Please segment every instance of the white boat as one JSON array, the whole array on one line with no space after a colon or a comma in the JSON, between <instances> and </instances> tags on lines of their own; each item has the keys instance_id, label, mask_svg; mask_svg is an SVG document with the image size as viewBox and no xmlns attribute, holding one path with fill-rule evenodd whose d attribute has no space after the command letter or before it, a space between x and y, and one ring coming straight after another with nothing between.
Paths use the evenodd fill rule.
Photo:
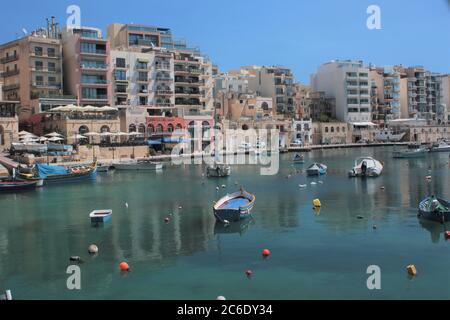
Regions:
<instances>
[{"instance_id":1,"label":"white boat","mask_svg":"<svg viewBox=\"0 0 450 320\"><path fill-rule=\"evenodd\" d=\"M159 163L153 162L149 160L133 160L129 161L125 161L114 163L113 166L116 170L139 170L137 171L151 170L155 171L156 170L162 170L164 166L163 163Z\"/></svg>"},{"instance_id":2,"label":"white boat","mask_svg":"<svg viewBox=\"0 0 450 320\"><path fill-rule=\"evenodd\" d=\"M395 133L391 130L389 129L385 129L387 130L382 130L378 131L375 135L375 140L381 142L400 142L406 134L407 133Z\"/></svg>"},{"instance_id":3,"label":"white boat","mask_svg":"<svg viewBox=\"0 0 450 320\"><path fill-rule=\"evenodd\" d=\"M106 210L95 210L92 212L91 212L89 216L91 220L91 223L96 223L94 224L100 223L104 223L110 221L112 216L112 210L108 209Z\"/></svg>"},{"instance_id":4,"label":"white boat","mask_svg":"<svg viewBox=\"0 0 450 320\"><path fill-rule=\"evenodd\" d=\"M416 149L408 149L401 151L395 151L393 155L394 158L412 158L421 157L425 156L428 152L425 148L418 148Z\"/></svg>"},{"instance_id":5,"label":"white boat","mask_svg":"<svg viewBox=\"0 0 450 320\"><path fill-rule=\"evenodd\" d=\"M352 177L374 177L379 176L382 174L383 168L383 164L379 161L371 157L363 157L356 159L355 164L355 165L351 171L350 169L349 176Z\"/></svg>"},{"instance_id":6,"label":"white boat","mask_svg":"<svg viewBox=\"0 0 450 320\"><path fill-rule=\"evenodd\" d=\"M228 165L220 163L215 163L215 164L208 167L207 170L207 176L210 177L227 177L231 175L231 167Z\"/></svg>"},{"instance_id":7,"label":"white boat","mask_svg":"<svg viewBox=\"0 0 450 320\"><path fill-rule=\"evenodd\" d=\"M446 152L450 151L450 144L448 141L442 140L437 143L430 148L430 152Z\"/></svg>"},{"instance_id":8,"label":"white boat","mask_svg":"<svg viewBox=\"0 0 450 320\"><path fill-rule=\"evenodd\" d=\"M29 143L12 143L12 149L16 152L20 152L39 153L46 153L48 150L47 145L43 144L35 143L31 142Z\"/></svg>"},{"instance_id":9,"label":"white boat","mask_svg":"<svg viewBox=\"0 0 450 320\"><path fill-rule=\"evenodd\" d=\"M97 172L101 172L106 173L108 172L110 167L109 165L101 164L99 163L97 166Z\"/></svg>"}]
</instances>

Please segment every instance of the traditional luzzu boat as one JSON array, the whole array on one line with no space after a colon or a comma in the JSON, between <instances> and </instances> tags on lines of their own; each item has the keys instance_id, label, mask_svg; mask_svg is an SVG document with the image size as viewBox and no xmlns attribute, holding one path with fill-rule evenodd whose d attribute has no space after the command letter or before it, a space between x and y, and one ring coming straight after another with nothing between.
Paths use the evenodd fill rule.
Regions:
<instances>
[{"instance_id":1,"label":"traditional luzzu boat","mask_svg":"<svg viewBox=\"0 0 450 320\"><path fill-rule=\"evenodd\" d=\"M436 197L433 195L421 201L419 205L419 212L418 216L424 219L443 223L450 221L450 203L447 201Z\"/></svg>"},{"instance_id":2,"label":"traditional luzzu boat","mask_svg":"<svg viewBox=\"0 0 450 320\"><path fill-rule=\"evenodd\" d=\"M113 166L116 170L125 170L150 171L161 170L164 168L164 164L162 163L153 162L149 160L131 160L129 161L125 161L114 163Z\"/></svg>"},{"instance_id":3,"label":"traditional luzzu boat","mask_svg":"<svg viewBox=\"0 0 450 320\"><path fill-rule=\"evenodd\" d=\"M209 166L208 165L207 171L206 173L208 177L227 177L231 175L231 167L228 165L220 163L214 163L213 165Z\"/></svg>"},{"instance_id":4,"label":"traditional luzzu boat","mask_svg":"<svg viewBox=\"0 0 450 320\"><path fill-rule=\"evenodd\" d=\"M379 161L371 157L363 157L356 159L355 164L355 166L349 172L349 177L376 177L381 175L383 170L383 164Z\"/></svg>"},{"instance_id":5,"label":"traditional luzzu boat","mask_svg":"<svg viewBox=\"0 0 450 320\"><path fill-rule=\"evenodd\" d=\"M295 163L299 163L301 164L305 162L305 159L303 155L297 154L296 154L293 159L294 164Z\"/></svg>"},{"instance_id":6,"label":"traditional luzzu boat","mask_svg":"<svg viewBox=\"0 0 450 320\"><path fill-rule=\"evenodd\" d=\"M19 173L18 176L20 179L30 181L41 179L46 183L57 183L74 182L86 180L95 180L97 177L97 163L93 163L92 165L88 166L64 167L66 166L53 166L41 164L36 164L35 168L33 173Z\"/></svg>"},{"instance_id":7,"label":"traditional luzzu boat","mask_svg":"<svg viewBox=\"0 0 450 320\"><path fill-rule=\"evenodd\" d=\"M414 158L421 157L425 156L428 152L425 148L419 148L415 149L409 149L402 151L398 151L394 152L393 157L394 158Z\"/></svg>"},{"instance_id":8,"label":"traditional luzzu boat","mask_svg":"<svg viewBox=\"0 0 450 320\"><path fill-rule=\"evenodd\" d=\"M309 176L316 176L325 175L327 172L327 166L323 164L317 163L315 163L308 167L307 171L306 169L308 177Z\"/></svg>"},{"instance_id":9,"label":"traditional luzzu boat","mask_svg":"<svg viewBox=\"0 0 450 320\"><path fill-rule=\"evenodd\" d=\"M249 218L255 202L257 198L243 189L239 191L228 195L222 198L215 204L213 208L215 216L217 220L225 223L236 222L245 219Z\"/></svg>"},{"instance_id":10,"label":"traditional luzzu boat","mask_svg":"<svg viewBox=\"0 0 450 320\"><path fill-rule=\"evenodd\" d=\"M5 179L0 181L0 191L1 193L6 192L15 192L31 190L36 189L38 185L38 181L22 181L14 179Z\"/></svg>"},{"instance_id":11,"label":"traditional luzzu boat","mask_svg":"<svg viewBox=\"0 0 450 320\"><path fill-rule=\"evenodd\" d=\"M108 209L106 210L95 210L91 212L89 216L91 221L91 223L96 224L105 223L111 220L112 216L112 210Z\"/></svg>"}]
</instances>

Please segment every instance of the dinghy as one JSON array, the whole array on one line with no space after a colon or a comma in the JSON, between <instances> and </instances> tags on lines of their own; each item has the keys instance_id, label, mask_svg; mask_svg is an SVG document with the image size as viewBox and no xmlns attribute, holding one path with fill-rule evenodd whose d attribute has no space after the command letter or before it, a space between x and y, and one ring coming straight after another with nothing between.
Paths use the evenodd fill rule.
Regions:
<instances>
[{"instance_id":1,"label":"dinghy","mask_svg":"<svg viewBox=\"0 0 450 320\"><path fill-rule=\"evenodd\" d=\"M310 176L318 176L323 175L327 173L327 166L323 164L317 163L313 163L307 170L307 175Z\"/></svg>"},{"instance_id":2,"label":"dinghy","mask_svg":"<svg viewBox=\"0 0 450 320\"><path fill-rule=\"evenodd\" d=\"M206 174L207 174L207 177L227 177L231 175L231 167L228 165L220 163L215 163L214 165L208 166Z\"/></svg>"},{"instance_id":3,"label":"dinghy","mask_svg":"<svg viewBox=\"0 0 450 320\"><path fill-rule=\"evenodd\" d=\"M293 162L296 163L304 163L305 161L305 159L303 155L297 154L296 154L293 159Z\"/></svg>"},{"instance_id":4,"label":"dinghy","mask_svg":"<svg viewBox=\"0 0 450 320\"><path fill-rule=\"evenodd\" d=\"M104 223L105 223L111 220L112 214L112 210L108 209L109 210L94 210L94 211L90 213L89 218L90 216L91 223L95 224Z\"/></svg>"},{"instance_id":5,"label":"dinghy","mask_svg":"<svg viewBox=\"0 0 450 320\"><path fill-rule=\"evenodd\" d=\"M243 189L239 191L228 195L222 198L215 204L213 208L216 219L222 222L234 222L245 219L251 216L250 214L256 200L256 197Z\"/></svg>"}]
</instances>

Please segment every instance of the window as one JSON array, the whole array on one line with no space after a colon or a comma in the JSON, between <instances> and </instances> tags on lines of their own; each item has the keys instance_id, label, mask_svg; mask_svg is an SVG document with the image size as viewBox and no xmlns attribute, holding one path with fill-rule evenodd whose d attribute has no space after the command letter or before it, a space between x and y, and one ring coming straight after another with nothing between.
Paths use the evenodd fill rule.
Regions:
<instances>
[{"instance_id":1,"label":"window","mask_svg":"<svg viewBox=\"0 0 450 320\"><path fill-rule=\"evenodd\" d=\"M35 68L38 72L39 71L43 70L43 62L41 61L35 61Z\"/></svg>"},{"instance_id":2,"label":"window","mask_svg":"<svg viewBox=\"0 0 450 320\"><path fill-rule=\"evenodd\" d=\"M135 132L136 132L137 128L136 130L136 125L132 124L130 124L129 127L129 131L130 133Z\"/></svg>"},{"instance_id":3,"label":"window","mask_svg":"<svg viewBox=\"0 0 450 320\"><path fill-rule=\"evenodd\" d=\"M249 110L253 110L254 109L254 105L249 105Z\"/></svg>"},{"instance_id":4,"label":"window","mask_svg":"<svg viewBox=\"0 0 450 320\"><path fill-rule=\"evenodd\" d=\"M48 71L53 72L57 71L56 70L56 64L53 62L48 62Z\"/></svg>"},{"instance_id":5,"label":"window","mask_svg":"<svg viewBox=\"0 0 450 320\"><path fill-rule=\"evenodd\" d=\"M48 77L48 82L50 86L55 86L57 85L56 81L56 77Z\"/></svg>"},{"instance_id":6,"label":"window","mask_svg":"<svg viewBox=\"0 0 450 320\"><path fill-rule=\"evenodd\" d=\"M328 127L325 127L325 133L328 133L329 131Z\"/></svg>"},{"instance_id":7,"label":"window","mask_svg":"<svg viewBox=\"0 0 450 320\"><path fill-rule=\"evenodd\" d=\"M47 48L47 53L48 57L54 57L56 56L56 52L55 48Z\"/></svg>"},{"instance_id":8,"label":"window","mask_svg":"<svg viewBox=\"0 0 450 320\"><path fill-rule=\"evenodd\" d=\"M116 58L116 67L121 68L125 68L126 66L126 59L122 58Z\"/></svg>"},{"instance_id":9,"label":"window","mask_svg":"<svg viewBox=\"0 0 450 320\"><path fill-rule=\"evenodd\" d=\"M124 70L115 70L114 73L115 80L123 81L127 80L126 73L126 71Z\"/></svg>"},{"instance_id":10,"label":"window","mask_svg":"<svg viewBox=\"0 0 450 320\"><path fill-rule=\"evenodd\" d=\"M35 47L35 55L38 56L42 56L43 54L43 48L41 47Z\"/></svg>"},{"instance_id":11,"label":"window","mask_svg":"<svg viewBox=\"0 0 450 320\"><path fill-rule=\"evenodd\" d=\"M344 127L342 127L342 132L345 132L346 130L346 128Z\"/></svg>"},{"instance_id":12,"label":"window","mask_svg":"<svg viewBox=\"0 0 450 320\"><path fill-rule=\"evenodd\" d=\"M334 133L335 130L334 127L331 127L331 133Z\"/></svg>"},{"instance_id":13,"label":"window","mask_svg":"<svg viewBox=\"0 0 450 320\"><path fill-rule=\"evenodd\" d=\"M138 77L138 81L148 81L148 73L146 72L139 72Z\"/></svg>"},{"instance_id":14,"label":"window","mask_svg":"<svg viewBox=\"0 0 450 320\"><path fill-rule=\"evenodd\" d=\"M264 111L268 111L269 110L269 106L267 102L263 102L261 106Z\"/></svg>"},{"instance_id":15,"label":"window","mask_svg":"<svg viewBox=\"0 0 450 320\"><path fill-rule=\"evenodd\" d=\"M177 124L176 127L177 130L182 130L182 125L181 124Z\"/></svg>"},{"instance_id":16,"label":"window","mask_svg":"<svg viewBox=\"0 0 450 320\"><path fill-rule=\"evenodd\" d=\"M160 123L159 125L158 123L156 131L159 133L163 132L163 127Z\"/></svg>"},{"instance_id":17,"label":"window","mask_svg":"<svg viewBox=\"0 0 450 320\"><path fill-rule=\"evenodd\" d=\"M154 133L155 131L155 127L151 124L149 124L148 127L148 132L150 133Z\"/></svg>"},{"instance_id":18,"label":"window","mask_svg":"<svg viewBox=\"0 0 450 320\"><path fill-rule=\"evenodd\" d=\"M340 131L340 127L337 127L336 130L338 134Z\"/></svg>"},{"instance_id":19,"label":"window","mask_svg":"<svg viewBox=\"0 0 450 320\"><path fill-rule=\"evenodd\" d=\"M139 97L139 105L147 105L147 97Z\"/></svg>"},{"instance_id":20,"label":"window","mask_svg":"<svg viewBox=\"0 0 450 320\"><path fill-rule=\"evenodd\" d=\"M169 124L168 127L168 132L173 132L174 130L174 126L171 124Z\"/></svg>"},{"instance_id":21,"label":"window","mask_svg":"<svg viewBox=\"0 0 450 320\"><path fill-rule=\"evenodd\" d=\"M83 135L87 133L89 133L89 128L86 126L84 125L80 127L79 130L79 134Z\"/></svg>"},{"instance_id":22,"label":"window","mask_svg":"<svg viewBox=\"0 0 450 320\"><path fill-rule=\"evenodd\" d=\"M36 85L43 85L44 83L44 81L43 76L36 76Z\"/></svg>"}]
</instances>

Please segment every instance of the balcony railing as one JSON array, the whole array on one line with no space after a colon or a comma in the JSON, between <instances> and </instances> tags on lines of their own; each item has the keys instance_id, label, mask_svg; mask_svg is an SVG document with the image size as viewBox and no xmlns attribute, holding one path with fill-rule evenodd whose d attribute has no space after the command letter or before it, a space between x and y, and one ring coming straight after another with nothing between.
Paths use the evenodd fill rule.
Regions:
<instances>
[{"instance_id":1,"label":"balcony railing","mask_svg":"<svg viewBox=\"0 0 450 320\"><path fill-rule=\"evenodd\" d=\"M54 82L50 82L38 81L34 81L36 82L32 82L32 86L37 87L47 87L56 88L60 89L62 87L61 84L62 83Z\"/></svg>"},{"instance_id":2,"label":"balcony railing","mask_svg":"<svg viewBox=\"0 0 450 320\"><path fill-rule=\"evenodd\" d=\"M13 84L9 85L6 85L2 86L2 91L5 91L16 90L20 88L20 84Z\"/></svg>"},{"instance_id":3,"label":"balcony railing","mask_svg":"<svg viewBox=\"0 0 450 320\"><path fill-rule=\"evenodd\" d=\"M87 100L108 100L108 99L107 95L90 95L88 96L82 96L82 99Z\"/></svg>"},{"instance_id":4,"label":"balcony railing","mask_svg":"<svg viewBox=\"0 0 450 320\"><path fill-rule=\"evenodd\" d=\"M17 54L15 55L14 55L6 57L0 59L0 63L3 64L9 63L10 62L17 61L19 59L19 55Z\"/></svg>"},{"instance_id":5,"label":"balcony railing","mask_svg":"<svg viewBox=\"0 0 450 320\"><path fill-rule=\"evenodd\" d=\"M81 69L92 70L108 70L108 65L106 64L82 64L80 65Z\"/></svg>"},{"instance_id":6,"label":"balcony railing","mask_svg":"<svg viewBox=\"0 0 450 320\"><path fill-rule=\"evenodd\" d=\"M0 75L3 77L9 77L17 75L19 75L20 72L18 68L17 70L12 70L4 72Z\"/></svg>"},{"instance_id":7,"label":"balcony railing","mask_svg":"<svg viewBox=\"0 0 450 320\"><path fill-rule=\"evenodd\" d=\"M171 68L170 64L156 64L155 66L156 70L163 70L168 71L166 70L171 70Z\"/></svg>"},{"instance_id":8,"label":"balcony railing","mask_svg":"<svg viewBox=\"0 0 450 320\"><path fill-rule=\"evenodd\" d=\"M173 93L173 91L169 90L157 90L156 93L158 95L172 95Z\"/></svg>"},{"instance_id":9,"label":"balcony railing","mask_svg":"<svg viewBox=\"0 0 450 320\"><path fill-rule=\"evenodd\" d=\"M97 49L95 50L81 50L80 53L82 54L86 54L90 55L88 54L101 55L106 55L106 50Z\"/></svg>"},{"instance_id":10,"label":"balcony railing","mask_svg":"<svg viewBox=\"0 0 450 320\"><path fill-rule=\"evenodd\" d=\"M172 81L173 79L174 78L162 76L157 76L156 79L156 81Z\"/></svg>"},{"instance_id":11,"label":"balcony railing","mask_svg":"<svg viewBox=\"0 0 450 320\"><path fill-rule=\"evenodd\" d=\"M104 85L108 84L108 81L105 79L81 79L81 83L84 84L94 84Z\"/></svg>"}]
</instances>

